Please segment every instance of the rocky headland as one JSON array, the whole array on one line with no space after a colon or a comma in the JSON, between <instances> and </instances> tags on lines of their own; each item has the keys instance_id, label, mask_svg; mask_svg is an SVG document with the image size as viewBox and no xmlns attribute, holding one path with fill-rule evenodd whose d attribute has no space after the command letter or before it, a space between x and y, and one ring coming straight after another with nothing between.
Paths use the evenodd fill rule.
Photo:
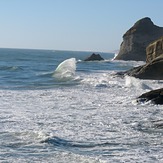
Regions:
<instances>
[{"instance_id":1,"label":"rocky headland","mask_svg":"<svg viewBox=\"0 0 163 163\"><path fill-rule=\"evenodd\" d=\"M147 62L143 65L138 67L135 67L125 72L120 72L116 74L121 75L127 75L142 79L161 80L163 80L163 27L159 27L153 24L153 23L150 18L144 18L136 22L134 26L129 29L124 35L123 37L123 41L121 45L119 54L118 55L115 59L126 60L145 61ZM161 89L153 90L151 91L141 95L138 99L141 101L146 101L150 100L151 101L155 104L163 104L163 88L159 88Z\"/></svg>"},{"instance_id":2,"label":"rocky headland","mask_svg":"<svg viewBox=\"0 0 163 163\"><path fill-rule=\"evenodd\" d=\"M150 18L146 17L136 22L123 36L123 42L121 43L120 50L118 54L115 59L118 60L129 60L142 61L146 61L146 47L152 42L162 36L163 36L163 27L156 26L151 20Z\"/></svg>"}]
</instances>

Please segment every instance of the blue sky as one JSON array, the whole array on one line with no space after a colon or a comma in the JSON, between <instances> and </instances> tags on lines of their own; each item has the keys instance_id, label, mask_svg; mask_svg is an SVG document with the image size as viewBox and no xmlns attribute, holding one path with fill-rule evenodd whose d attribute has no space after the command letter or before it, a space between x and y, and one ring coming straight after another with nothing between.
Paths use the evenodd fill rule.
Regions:
<instances>
[{"instance_id":1,"label":"blue sky","mask_svg":"<svg viewBox=\"0 0 163 163\"><path fill-rule=\"evenodd\" d=\"M155 24L163 27L163 14L162 10L163 6L163 0L0 0L0 48L21 48L44 49L64 50L99 51L108 52L119 49L123 34L138 20L144 17L150 17Z\"/></svg>"}]
</instances>

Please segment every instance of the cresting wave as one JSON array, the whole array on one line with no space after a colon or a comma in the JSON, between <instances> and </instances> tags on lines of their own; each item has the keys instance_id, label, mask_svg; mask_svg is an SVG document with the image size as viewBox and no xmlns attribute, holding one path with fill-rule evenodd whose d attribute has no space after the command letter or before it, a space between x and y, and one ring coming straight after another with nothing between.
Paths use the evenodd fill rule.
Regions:
<instances>
[{"instance_id":1,"label":"cresting wave","mask_svg":"<svg viewBox=\"0 0 163 163\"><path fill-rule=\"evenodd\" d=\"M71 80L74 78L76 69L76 60L75 58L71 58L66 60L65 60L61 63L59 64L52 76L56 79L60 81L64 81Z\"/></svg>"},{"instance_id":2,"label":"cresting wave","mask_svg":"<svg viewBox=\"0 0 163 163\"><path fill-rule=\"evenodd\" d=\"M139 79L134 78L136 77L126 76L125 77L125 83L126 87L136 87L140 89L147 90L152 90L152 88L146 84L144 84L146 83L142 81Z\"/></svg>"}]
</instances>

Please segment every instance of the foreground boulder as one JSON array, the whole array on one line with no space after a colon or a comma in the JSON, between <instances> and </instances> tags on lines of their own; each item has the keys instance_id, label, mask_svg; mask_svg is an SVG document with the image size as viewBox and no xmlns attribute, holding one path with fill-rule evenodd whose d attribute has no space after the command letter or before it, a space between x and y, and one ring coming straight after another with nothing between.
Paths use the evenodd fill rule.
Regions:
<instances>
[{"instance_id":1,"label":"foreground boulder","mask_svg":"<svg viewBox=\"0 0 163 163\"><path fill-rule=\"evenodd\" d=\"M149 92L145 93L138 97L139 99L139 101L150 101L155 104L163 104L163 88L160 89L154 90L153 90Z\"/></svg>"},{"instance_id":2,"label":"foreground boulder","mask_svg":"<svg viewBox=\"0 0 163 163\"><path fill-rule=\"evenodd\" d=\"M84 60L85 61L98 61L105 60L99 55L101 54L97 54L93 53L93 54Z\"/></svg>"},{"instance_id":3,"label":"foreground boulder","mask_svg":"<svg viewBox=\"0 0 163 163\"><path fill-rule=\"evenodd\" d=\"M146 61L146 52L145 50L148 45L148 44L162 36L163 36L163 27L159 27L153 24L153 23L150 18L146 17L136 22L123 36L123 42L121 43L120 50L118 54L115 59L118 60L129 60L142 61Z\"/></svg>"}]
</instances>

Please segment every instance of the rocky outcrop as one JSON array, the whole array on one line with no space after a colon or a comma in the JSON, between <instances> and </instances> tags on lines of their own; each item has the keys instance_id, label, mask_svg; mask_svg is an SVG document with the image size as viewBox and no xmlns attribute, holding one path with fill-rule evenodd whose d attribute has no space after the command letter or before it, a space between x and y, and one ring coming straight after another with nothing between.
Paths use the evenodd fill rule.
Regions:
<instances>
[{"instance_id":1,"label":"rocky outcrop","mask_svg":"<svg viewBox=\"0 0 163 163\"><path fill-rule=\"evenodd\" d=\"M129 72L130 75L144 79L152 79L163 80L163 37L161 37L161 38L151 43L146 49L146 53L147 57L146 60L146 64L137 68L133 68L135 69ZM139 101L150 101L155 104L163 104L163 88L155 90L142 94L139 98ZM158 123L157 126L162 126L163 128L163 123Z\"/></svg>"},{"instance_id":2,"label":"rocky outcrop","mask_svg":"<svg viewBox=\"0 0 163 163\"><path fill-rule=\"evenodd\" d=\"M161 37L161 38L155 41L150 44L149 45L146 49L147 57L147 61L145 65L134 68L126 72L126 74L132 76L142 79L150 79L159 80L163 80L163 37Z\"/></svg>"},{"instance_id":3,"label":"rocky outcrop","mask_svg":"<svg viewBox=\"0 0 163 163\"><path fill-rule=\"evenodd\" d=\"M85 61L98 61L105 60L99 55L101 54L97 54L93 53L93 54L84 60Z\"/></svg>"},{"instance_id":4,"label":"rocky outcrop","mask_svg":"<svg viewBox=\"0 0 163 163\"><path fill-rule=\"evenodd\" d=\"M149 63L145 64L145 65L134 68L126 72L127 75L133 76L137 78L144 79L160 80L163 80L163 54L159 56Z\"/></svg>"},{"instance_id":5,"label":"rocky outcrop","mask_svg":"<svg viewBox=\"0 0 163 163\"><path fill-rule=\"evenodd\" d=\"M153 90L149 92L145 93L138 97L140 99L138 100L142 102L146 101L150 101L155 104L163 104L163 88L160 89L154 90Z\"/></svg>"},{"instance_id":6,"label":"rocky outcrop","mask_svg":"<svg viewBox=\"0 0 163 163\"><path fill-rule=\"evenodd\" d=\"M161 38L149 44L149 45L146 49L146 62L149 63L150 62L162 54L163 54L163 37L161 37Z\"/></svg>"},{"instance_id":7,"label":"rocky outcrop","mask_svg":"<svg viewBox=\"0 0 163 163\"><path fill-rule=\"evenodd\" d=\"M153 24L153 23L150 18L146 17L136 22L133 27L130 28L123 36L123 42L121 43L120 50L118 54L115 59L118 60L128 60L145 61L146 59L146 52L145 50L148 45L148 44L162 36L163 36L163 27L159 27Z\"/></svg>"}]
</instances>

